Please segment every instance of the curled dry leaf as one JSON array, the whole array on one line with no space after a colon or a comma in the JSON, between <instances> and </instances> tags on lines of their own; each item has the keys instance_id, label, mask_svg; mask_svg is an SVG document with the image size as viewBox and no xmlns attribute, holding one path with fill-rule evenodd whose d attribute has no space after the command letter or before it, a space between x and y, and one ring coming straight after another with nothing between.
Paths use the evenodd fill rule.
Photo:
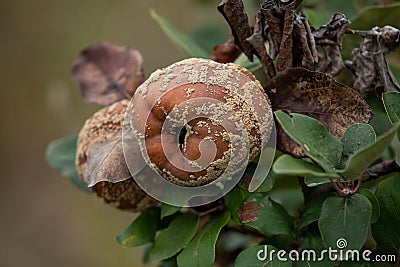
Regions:
<instances>
[{"instance_id":1,"label":"curled dry leaf","mask_svg":"<svg viewBox=\"0 0 400 267\"><path fill-rule=\"evenodd\" d=\"M256 19L253 33L250 37L246 39L254 48L256 52L256 54L260 61L264 69L264 71L268 76L270 78L274 77L276 73L272 58L269 56L266 50L263 37L264 22L264 18L261 12L257 12L255 20Z\"/></svg>"},{"instance_id":2,"label":"curled dry leaf","mask_svg":"<svg viewBox=\"0 0 400 267\"><path fill-rule=\"evenodd\" d=\"M315 41L318 45L322 46L323 54L321 58L318 63L316 70L320 72L323 72L333 77L339 74L340 70L345 67L341 54L340 49L342 46L342 41L344 35L348 29L350 22L344 14L338 13L334 13L328 23L320 27L312 32Z\"/></svg>"},{"instance_id":3,"label":"curled dry leaf","mask_svg":"<svg viewBox=\"0 0 400 267\"><path fill-rule=\"evenodd\" d=\"M250 61L253 61L253 47L246 39L251 36L252 32L249 23L247 15L244 8L243 2L240 0L223 0L218 6L219 12L224 16L230 27L235 40L236 45L240 48Z\"/></svg>"},{"instance_id":4,"label":"curled dry leaf","mask_svg":"<svg viewBox=\"0 0 400 267\"><path fill-rule=\"evenodd\" d=\"M329 132L331 132L335 137L340 138L348 127L356 123L368 123L372 115L371 109L366 102L355 92L351 88L339 83L334 79L323 73L311 71L303 68L292 68L278 74L266 85L266 89L270 98L272 105L275 109L304 114L314 118L322 122ZM300 157L304 156L302 149L299 145L283 132L278 124L278 140L277 144L279 149L296 157Z\"/></svg>"},{"instance_id":5,"label":"curled dry leaf","mask_svg":"<svg viewBox=\"0 0 400 267\"><path fill-rule=\"evenodd\" d=\"M238 58L241 53L241 51L235 44L233 35L230 36L230 37L225 43L217 45L214 47L210 59L220 63L228 63L233 62Z\"/></svg>"},{"instance_id":6,"label":"curled dry leaf","mask_svg":"<svg viewBox=\"0 0 400 267\"><path fill-rule=\"evenodd\" d=\"M261 6L261 12L265 18L266 24L265 33L266 31L266 39L269 45L269 53L273 59L277 58L276 67L278 71L283 71L291 67L305 67L313 70L318 59L314 39L312 35L311 28L305 15L295 13L296 5L300 2L296 1L287 1L278 3L275 1L267 0Z\"/></svg>"},{"instance_id":7,"label":"curled dry leaf","mask_svg":"<svg viewBox=\"0 0 400 267\"><path fill-rule=\"evenodd\" d=\"M358 91L364 98L370 91L374 89L374 83L377 82L377 86L383 87L384 91L387 92L400 91L400 86L391 71L385 58L385 54L394 50L400 45L400 30L390 26L386 26L382 28L376 27L368 31L355 31L356 34L360 35L363 39L360 47L353 50L352 55L352 61L346 61L346 65L352 70L356 78L354 84L354 89Z\"/></svg>"},{"instance_id":8,"label":"curled dry leaf","mask_svg":"<svg viewBox=\"0 0 400 267\"><path fill-rule=\"evenodd\" d=\"M130 98L134 93L136 89L143 81L144 76L142 68L143 59L140 53L136 50L128 47L124 47L105 42L101 42L90 46L83 50L74 64L72 71L72 79L80 83L79 84L82 96L85 102L96 103L105 106L126 98Z\"/></svg>"}]
</instances>

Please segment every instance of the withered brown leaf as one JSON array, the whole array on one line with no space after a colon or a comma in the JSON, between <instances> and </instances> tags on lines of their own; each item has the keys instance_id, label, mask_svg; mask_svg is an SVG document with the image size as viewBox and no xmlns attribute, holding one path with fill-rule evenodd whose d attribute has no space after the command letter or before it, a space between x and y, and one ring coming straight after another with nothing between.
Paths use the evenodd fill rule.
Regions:
<instances>
[{"instance_id":1,"label":"withered brown leaf","mask_svg":"<svg viewBox=\"0 0 400 267\"><path fill-rule=\"evenodd\" d=\"M316 70L326 73L333 77L339 74L340 71L345 67L340 50L342 46L342 41L344 35L348 29L350 22L344 14L338 13L334 13L327 24L323 25L317 29L312 32L316 43L321 46L323 51L323 55L318 63Z\"/></svg>"},{"instance_id":2,"label":"withered brown leaf","mask_svg":"<svg viewBox=\"0 0 400 267\"><path fill-rule=\"evenodd\" d=\"M227 63L234 62L238 57L241 53L241 51L235 44L233 35L230 36L230 37L225 43L216 45L213 49L213 51L210 57L210 59L220 63Z\"/></svg>"},{"instance_id":3,"label":"withered brown leaf","mask_svg":"<svg viewBox=\"0 0 400 267\"><path fill-rule=\"evenodd\" d=\"M366 96L368 92L374 89L374 82L378 82L378 86L382 86L385 92L400 91L400 86L394 77L389 67L385 57L385 54L397 48L400 44L400 30L390 26L386 26L382 28L376 27L368 31L355 31L355 33L363 37L363 40L360 47L353 50L352 55L352 61L346 61L346 65L352 70L356 78L354 84L354 89L358 91L362 96Z\"/></svg>"},{"instance_id":4,"label":"withered brown leaf","mask_svg":"<svg viewBox=\"0 0 400 267\"><path fill-rule=\"evenodd\" d=\"M255 24L254 28L253 33L250 37L246 39L254 48L256 52L256 54L260 61L263 67L264 71L268 76L270 78L274 77L276 73L273 61L271 57L267 53L263 37L264 25L264 21L263 23L264 18L261 12L259 11L256 15L255 20Z\"/></svg>"},{"instance_id":5,"label":"withered brown leaf","mask_svg":"<svg viewBox=\"0 0 400 267\"><path fill-rule=\"evenodd\" d=\"M251 36L252 32L249 23L247 15L244 8L243 2L240 0L222 0L218 7L219 12L224 16L230 27L235 40L236 45L240 48L250 61L253 61L253 48L250 44L246 39Z\"/></svg>"},{"instance_id":6,"label":"withered brown leaf","mask_svg":"<svg viewBox=\"0 0 400 267\"><path fill-rule=\"evenodd\" d=\"M122 136L117 134L112 138L103 142L97 142L93 144L88 151L86 173L86 177L90 187L100 182L106 181L107 182L114 182L112 183L123 181L132 177L125 161L122 144Z\"/></svg>"},{"instance_id":7,"label":"withered brown leaf","mask_svg":"<svg viewBox=\"0 0 400 267\"><path fill-rule=\"evenodd\" d=\"M74 63L72 71L72 79L78 82L80 87L82 97L85 102L91 103L95 103L106 106L126 98L130 98L134 93L137 87L143 82L144 76L142 67L143 61L142 55L136 50L128 47L118 46L111 43L102 42L90 46L84 49Z\"/></svg>"},{"instance_id":8,"label":"withered brown leaf","mask_svg":"<svg viewBox=\"0 0 400 267\"><path fill-rule=\"evenodd\" d=\"M274 109L276 109L304 114L314 118L322 122L325 126L335 137L340 138L343 134L346 128L356 123L368 123L372 115L371 109L364 99L351 88L340 83L326 74L309 70L302 68L292 68L280 73L267 83L266 89ZM304 154L300 146L283 132L278 125L278 145L279 149L296 157L302 157Z\"/></svg>"}]
</instances>

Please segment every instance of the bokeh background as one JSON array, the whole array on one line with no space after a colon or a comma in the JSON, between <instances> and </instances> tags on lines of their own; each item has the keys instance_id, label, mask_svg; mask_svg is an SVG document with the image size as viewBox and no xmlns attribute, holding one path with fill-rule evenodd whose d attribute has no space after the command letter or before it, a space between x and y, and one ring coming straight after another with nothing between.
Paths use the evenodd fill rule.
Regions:
<instances>
[{"instance_id":1,"label":"bokeh background","mask_svg":"<svg viewBox=\"0 0 400 267\"><path fill-rule=\"evenodd\" d=\"M184 57L173 46L149 14L149 9L153 8L181 31L204 37L204 31L216 24L220 30L209 33L214 38L224 40L230 31L215 8L220 1L164 0L44 0L35 1L22 0L1 0L0 7L1 46L0 53L1 100L0 109L0 157L1 175L0 198L0 266L13 267L27 266L32 267L78 267L141 266L141 249L125 249L116 244L115 237L131 223L135 215L119 211L103 204L93 196L79 190L45 163L46 144L55 139L77 133L87 117L100 108L96 105L83 104L77 84L70 80L70 69L80 50L90 44L105 40L121 45L128 45L141 51L144 58L144 69L147 77L155 69L166 66ZM203 41L208 46L211 38Z\"/></svg>"}]
</instances>

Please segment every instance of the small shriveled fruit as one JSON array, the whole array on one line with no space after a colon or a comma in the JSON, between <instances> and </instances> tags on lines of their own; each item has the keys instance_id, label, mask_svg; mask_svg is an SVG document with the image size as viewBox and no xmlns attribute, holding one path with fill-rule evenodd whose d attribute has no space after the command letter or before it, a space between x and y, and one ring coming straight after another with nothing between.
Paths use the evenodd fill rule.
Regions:
<instances>
[{"instance_id":1,"label":"small shriveled fruit","mask_svg":"<svg viewBox=\"0 0 400 267\"><path fill-rule=\"evenodd\" d=\"M92 190L105 202L123 210L139 212L154 204L155 200L149 196L139 187L131 176L125 162L122 147L122 125L124 116L129 100L122 100L100 110L91 116L85 123L79 134L77 145L76 164L79 175L85 182L92 186Z\"/></svg>"}]
</instances>

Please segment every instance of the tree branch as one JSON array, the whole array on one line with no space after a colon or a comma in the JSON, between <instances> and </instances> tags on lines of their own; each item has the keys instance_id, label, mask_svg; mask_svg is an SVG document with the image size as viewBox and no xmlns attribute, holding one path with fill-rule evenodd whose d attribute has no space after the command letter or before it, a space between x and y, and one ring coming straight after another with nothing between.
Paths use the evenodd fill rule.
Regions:
<instances>
[{"instance_id":1,"label":"tree branch","mask_svg":"<svg viewBox=\"0 0 400 267\"><path fill-rule=\"evenodd\" d=\"M395 172L400 172L400 165L397 164L395 160L387 160L370 167L364 171L363 176L368 176L362 180L365 181L370 181L378 178L384 175L389 174ZM305 201L306 204L316 197L320 195L325 193L334 192L335 190L334 186L330 183L331 184L325 184L313 187L308 187L304 182L304 178L299 176L299 183L301 186Z\"/></svg>"}]
</instances>

